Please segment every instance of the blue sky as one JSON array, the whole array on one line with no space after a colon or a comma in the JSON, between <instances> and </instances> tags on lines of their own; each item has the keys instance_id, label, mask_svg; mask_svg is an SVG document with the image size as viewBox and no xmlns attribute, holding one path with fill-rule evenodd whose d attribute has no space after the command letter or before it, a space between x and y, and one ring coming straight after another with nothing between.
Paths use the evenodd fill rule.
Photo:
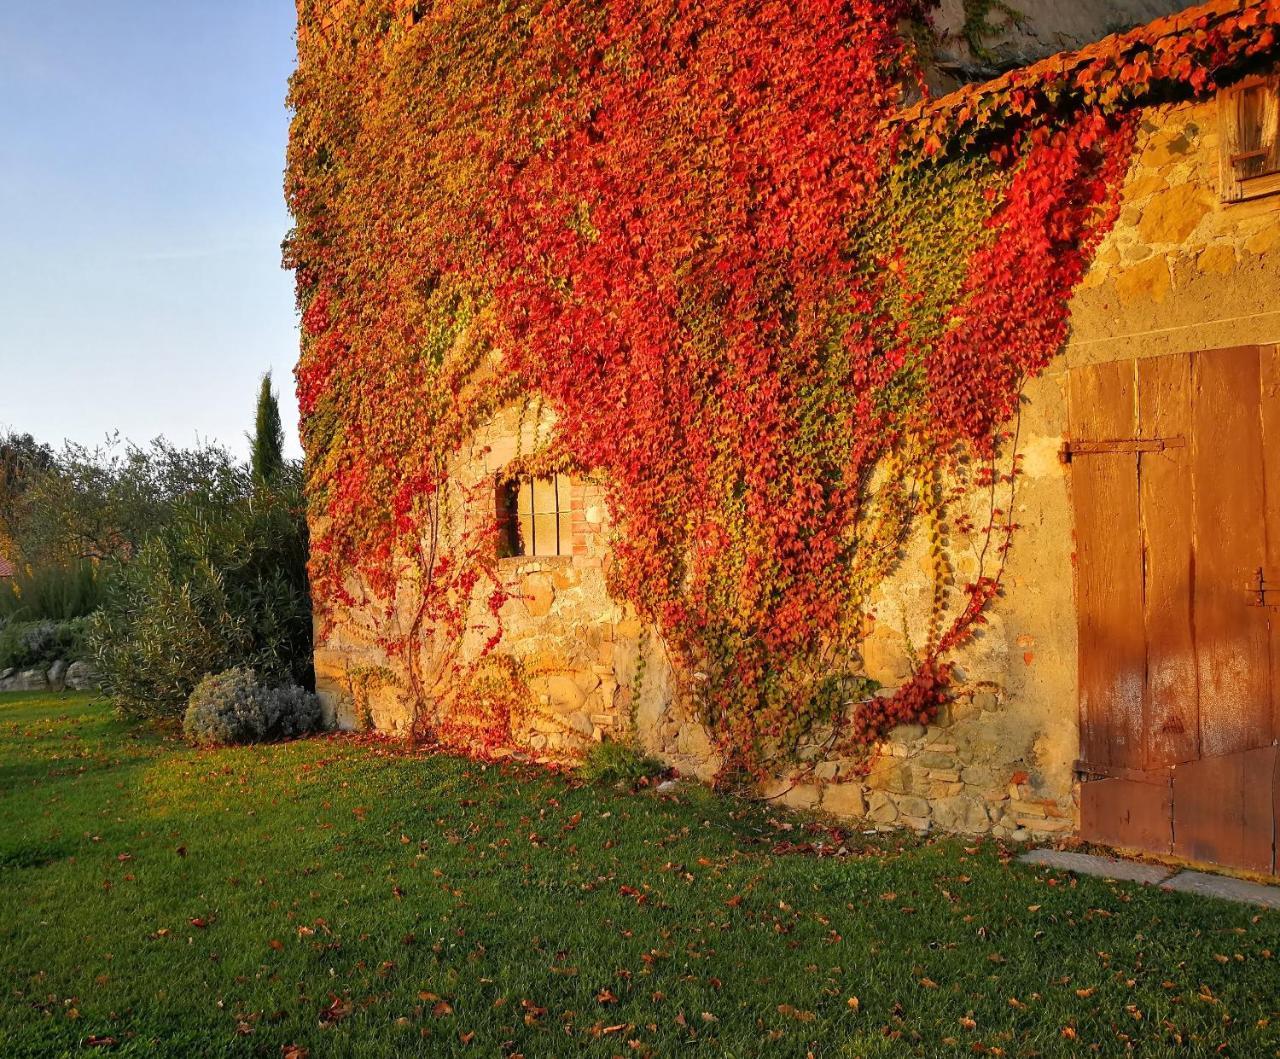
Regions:
<instances>
[{"instance_id":1,"label":"blue sky","mask_svg":"<svg viewBox=\"0 0 1280 1059\"><path fill-rule=\"evenodd\" d=\"M161 434L178 444L215 439L243 454L259 375L273 369L292 452L297 452L292 370L297 342L291 276L280 269L280 243L290 224L281 194L288 116L283 103L294 58L293 0L65 0L59 3L0 2L0 424L51 441L98 442L111 430L138 442Z\"/></svg>"}]
</instances>

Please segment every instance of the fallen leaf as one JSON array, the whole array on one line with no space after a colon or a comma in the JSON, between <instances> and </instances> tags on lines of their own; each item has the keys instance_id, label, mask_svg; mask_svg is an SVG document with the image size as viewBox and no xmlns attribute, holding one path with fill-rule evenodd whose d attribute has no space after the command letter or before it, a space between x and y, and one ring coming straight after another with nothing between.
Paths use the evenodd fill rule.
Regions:
<instances>
[{"instance_id":1,"label":"fallen leaf","mask_svg":"<svg viewBox=\"0 0 1280 1059\"><path fill-rule=\"evenodd\" d=\"M332 1026L349 1016L353 1010L351 1003L335 995L331 995L331 1003L320 1012L320 1026L325 1027Z\"/></svg>"}]
</instances>

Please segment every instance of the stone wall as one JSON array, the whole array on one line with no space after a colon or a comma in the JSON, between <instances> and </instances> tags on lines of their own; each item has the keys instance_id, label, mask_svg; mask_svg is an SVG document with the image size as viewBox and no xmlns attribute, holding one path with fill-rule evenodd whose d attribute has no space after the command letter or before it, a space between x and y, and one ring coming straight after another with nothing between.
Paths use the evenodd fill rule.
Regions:
<instances>
[{"instance_id":1,"label":"stone wall","mask_svg":"<svg viewBox=\"0 0 1280 1059\"><path fill-rule=\"evenodd\" d=\"M21 670L14 668L0 669L0 692L70 691L86 691L97 690L99 686L98 674L89 662L58 660L48 666Z\"/></svg>"},{"instance_id":2,"label":"stone wall","mask_svg":"<svg viewBox=\"0 0 1280 1059\"><path fill-rule=\"evenodd\" d=\"M934 725L897 728L865 773L854 760L827 760L815 745L798 768L766 785L765 795L792 807L817 808L879 827L910 826L1017 838L1063 834L1075 828L1078 721L1070 468L1058 458L1067 433L1066 374L1074 367L1110 359L1280 341L1280 196L1231 206L1218 201L1217 108L1213 102L1152 108L1143 115L1137 151L1125 184L1121 215L1072 305L1073 334L1063 355L1027 388L1018 441L1022 470L1012 508L1019 527L989 623L958 659L959 695ZM529 724L517 736L536 752L565 757L606 736L635 730L642 744L688 773L709 777L717 765L708 735L674 704L671 671L657 637L607 590L609 516L595 484L578 481L573 492L575 543L572 557L501 560L500 574L516 595L501 612L506 631L498 651L516 663L530 690ZM377 622L357 609L345 615L317 651L317 673L333 719L348 728L366 718L381 729L402 727L408 712L403 691L385 671L394 668L376 647ZM924 539L912 540L894 577L877 593L864 647L865 671L890 693L910 675L913 645L924 641L933 573ZM480 489L508 462L543 445L553 422L545 412L513 407L480 432L456 469L462 488ZM954 540L951 558L961 584L976 574L981 540ZM466 649L477 654L484 635L478 632Z\"/></svg>"},{"instance_id":3,"label":"stone wall","mask_svg":"<svg viewBox=\"0 0 1280 1059\"><path fill-rule=\"evenodd\" d=\"M1078 753L1077 668L1070 468L1057 457L1069 433L1065 387L1072 368L1118 359L1280 342L1280 195L1234 205L1220 202L1217 102L1152 107L1143 114L1133 163L1124 184L1121 213L1072 304L1072 333L1067 348L1046 373L1028 385L1020 429L1022 468L1014 509L1018 525L1000 599L979 642L959 658L959 670L968 687L935 726L895 730L869 777L839 782L843 763L822 763L812 771L779 779L771 792L789 804L866 813L872 822L1016 836L1057 834L1075 829L1077 789L1073 769ZM928 583L924 541L916 541L876 603L877 619L865 651L868 673L892 689L906 676L911 640L922 636Z\"/></svg>"},{"instance_id":4,"label":"stone wall","mask_svg":"<svg viewBox=\"0 0 1280 1059\"><path fill-rule=\"evenodd\" d=\"M498 613L503 637L486 665L511 664L515 682L526 689L526 703L512 729L513 740L531 752L554 759L576 756L594 741L637 734L644 746L689 774L709 777L716 768L706 734L673 703L671 670L659 639L639 621L632 607L611 597L606 584L608 512L597 483L575 477L571 488L572 555L497 559L496 571L510 597ZM379 643L399 631L385 616L385 606L354 579L347 587L362 604L318 618L317 685L330 724L347 729L369 727L392 732L403 732L412 718L403 663ZM544 448L555 421L542 407L512 406L478 431L453 468L452 485L460 508L470 496L474 518L489 517L482 509L508 463ZM477 597L460 654L464 663L481 663L488 633L497 627Z\"/></svg>"}]
</instances>

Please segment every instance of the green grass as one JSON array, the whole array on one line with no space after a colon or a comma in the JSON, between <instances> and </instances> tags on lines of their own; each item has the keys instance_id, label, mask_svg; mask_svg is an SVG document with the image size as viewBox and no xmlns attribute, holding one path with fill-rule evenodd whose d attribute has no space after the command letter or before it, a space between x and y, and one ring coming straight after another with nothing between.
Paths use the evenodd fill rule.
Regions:
<instances>
[{"instance_id":1,"label":"green grass","mask_svg":"<svg viewBox=\"0 0 1280 1059\"><path fill-rule=\"evenodd\" d=\"M0 1056L77 1054L280 1056L297 1044L313 1055L890 1056L1118 1054L1272 1056L1280 1053L1280 915L1198 898L1029 870L1009 860L994 842L847 839L851 855L820 858L784 850L827 837L769 811L683 788L677 796L631 795L520 766L492 767L448 757L411 757L341 738L201 753L126 725L88 697L4 696L0 712Z\"/></svg>"}]
</instances>

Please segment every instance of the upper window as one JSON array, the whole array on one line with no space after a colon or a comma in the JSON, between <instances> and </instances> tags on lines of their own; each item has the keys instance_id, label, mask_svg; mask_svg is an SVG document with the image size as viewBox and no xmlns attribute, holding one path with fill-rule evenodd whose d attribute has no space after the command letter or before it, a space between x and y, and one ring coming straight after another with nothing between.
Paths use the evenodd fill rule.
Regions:
<instances>
[{"instance_id":1,"label":"upper window","mask_svg":"<svg viewBox=\"0 0 1280 1059\"><path fill-rule=\"evenodd\" d=\"M1222 198L1229 202L1240 201L1280 191L1280 76L1249 80L1220 94Z\"/></svg>"},{"instance_id":2,"label":"upper window","mask_svg":"<svg viewBox=\"0 0 1280 1059\"><path fill-rule=\"evenodd\" d=\"M533 478L523 477L507 482L499 482L497 489L497 510L500 532L499 551L500 557L572 555L571 480L567 475L555 475Z\"/></svg>"}]
</instances>

